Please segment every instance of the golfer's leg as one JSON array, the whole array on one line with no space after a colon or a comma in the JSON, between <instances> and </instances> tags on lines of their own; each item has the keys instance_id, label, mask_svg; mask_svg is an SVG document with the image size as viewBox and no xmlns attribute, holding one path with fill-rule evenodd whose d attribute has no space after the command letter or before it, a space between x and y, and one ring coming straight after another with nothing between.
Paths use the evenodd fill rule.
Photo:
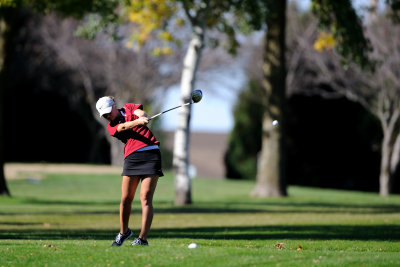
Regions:
<instances>
[{"instance_id":1,"label":"golfer's leg","mask_svg":"<svg viewBox=\"0 0 400 267\"><path fill-rule=\"evenodd\" d=\"M155 175L150 177L143 178L141 184L140 196L142 209L142 226L139 238L146 240L151 226L154 213L153 205L152 203L154 194L158 180L159 176Z\"/></svg>"},{"instance_id":2,"label":"golfer's leg","mask_svg":"<svg viewBox=\"0 0 400 267\"><path fill-rule=\"evenodd\" d=\"M120 233L125 234L128 229L129 222L129 218L131 213L131 205L134 198L135 192L137 187L140 180L140 178L136 176L123 176L122 183L122 190L120 208Z\"/></svg>"}]
</instances>

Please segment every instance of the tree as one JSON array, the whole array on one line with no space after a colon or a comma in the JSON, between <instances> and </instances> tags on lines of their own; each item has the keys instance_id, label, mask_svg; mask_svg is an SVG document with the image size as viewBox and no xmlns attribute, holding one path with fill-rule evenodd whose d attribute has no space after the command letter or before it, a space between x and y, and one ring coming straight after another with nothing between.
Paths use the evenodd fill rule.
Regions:
<instances>
[{"instance_id":1,"label":"tree","mask_svg":"<svg viewBox=\"0 0 400 267\"><path fill-rule=\"evenodd\" d=\"M311 40L315 39L318 31L316 20L311 19L307 29L296 36L296 47L294 51L296 60L291 61L289 74L289 83L293 92L311 95L320 95L325 98L337 98L344 97L351 101L361 104L364 108L380 121L383 137L381 145L381 156L379 184L379 192L381 196L387 196L391 191L391 186L394 177L399 167L400 143L400 83L399 74L400 51L398 47L400 32L400 26L396 24L383 15L370 20L366 27L366 35L374 49L369 56L375 63L374 71L362 69L359 64L349 63L344 66L341 61L341 56L331 49L324 49L321 53L313 49ZM328 85L329 90L325 90L323 85ZM299 82L290 82L295 80Z\"/></svg>"},{"instance_id":2,"label":"tree","mask_svg":"<svg viewBox=\"0 0 400 267\"><path fill-rule=\"evenodd\" d=\"M4 111L4 92L0 86L0 195L3 195L10 196L10 193L8 188L7 185L4 174L4 139L3 135L4 123L3 117ZM2 37L0 40L0 70L3 70L4 59L5 57L5 51L4 40ZM6 31L5 22L2 18L0 21L0 36L4 36ZM0 78L0 83L3 83L4 79L6 78L3 72L2 71Z\"/></svg>"},{"instance_id":3,"label":"tree","mask_svg":"<svg viewBox=\"0 0 400 267\"><path fill-rule=\"evenodd\" d=\"M195 5L190 5L186 2L183 3L185 12L191 24L192 32L192 36L185 56L183 62L183 66L181 80L181 104L191 101L191 93L194 89L196 75L201 56L201 53L205 45L204 40L207 15L208 17L211 12L210 5L210 1L202 1L199 9L195 8ZM178 117L178 127L175 134L174 143L173 165L175 172L175 203L180 205L192 203L191 194L191 189L189 173L189 131L191 111L191 107L190 105L180 109ZM191 9L195 12L190 14Z\"/></svg>"},{"instance_id":4,"label":"tree","mask_svg":"<svg viewBox=\"0 0 400 267\"><path fill-rule=\"evenodd\" d=\"M93 39L99 31L104 30L110 32L113 37L118 37L115 26L124 21L127 17L139 26L133 32L131 45L136 43L142 46L147 38L155 37L154 32L158 31L160 39L164 41L166 45L153 47L153 53L157 55L171 53L171 48L167 46L172 43L179 44L179 38L173 38L172 34L167 30L169 24L179 25L186 20L190 23L193 35L184 62L186 66L182 72L182 79L183 101L187 102L194 84L201 53L205 45L204 40L205 29L213 27L227 34L228 50L233 51L237 45L233 36L233 28L229 25L228 20L224 15L229 9L231 1L160 1L155 0L141 1L121 1L117 0L81 1L44 0L35 2L11 0L1 4L1 8L16 10L26 6L32 7L39 11L49 12L53 10L61 12L65 15L80 18L87 13L94 13L87 17L87 23L78 29L80 35ZM188 175L188 130L190 115L190 108L186 108L181 115L182 127L181 132L177 134L177 144L175 165L178 171L176 201L180 204L190 203L190 181ZM57 45L53 45L54 50L58 51L60 55L68 65L79 65L79 74L84 82L85 89L93 88L91 81L87 78L89 70L80 63L85 62L75 54L66 55L71 50L60 51ZM170 24L176 14L181 15L186 19L179 19ZM94 97L87 89L89 99Z\"/></svg>"},{"instance_id":5,"label":"tree","mask_svg":"<svg viewBox=\"0 0 400 267\"><path fill-rule=\"evenodd\" d=\"M78 21L71 19L61 19L53 13L42 18L36 27L38 38L42 38L46 48L54 53L53 64L60 68L69 70L75 74L75 78L84 90L84 97L81 101L91 108L91 116L84 116L92 132L91 136L98 140L107 138L111 151L111 164L120 166L123 161L122 145L105 132L105 128L98 125L105 124L105 120L99 117L94 105L99 97L105 95L113 95L122 103L133 101L144 104L147 108L157 101L152 100L156 90L167 87L177 82L179 72L174 68L166 72L162 72L159 66L164 63L172 66L177 65L178 59L171 56L167 57L163 56L155 57L151 55L149 46L145 46L137 52L126 48L123 41L111 41L104 35L99 35L93 40L75 37L74 32L78 25ZM72 94L70 90L62 90L57 90L72 102L79 97ZM119 32L129 31L129 25L120 25ZM93 156L98 153L94 146ZM75 105L78 109L80 105Z\"/></svg>"},{"instance_id":6,"label":"tree","mask_svg":"<svg viewBox=\"0 0 400 267\"><path fill-rule=\"evenodd\" d=\"M139 3L131 2L131 20L141 26L135 38L139 43L143 43L150 35L154 31L158 30L161 38L172 43L178 43L167 27L168 23L173 24L181 24L185 21L189 23L191 31L191 37L183 61L183 65L181 77L181 103L185 103L191 100L191 93L194 89L197 72L203 50L205 46L206 29L210 29L214 28L226 34L228 42L228 50L234 52L237 45L234 35L234 30L229 21L225 15L231 10L232 5L231 1L203 0L190 0L163 1L147 0ZM179 115L178 128L175 133L173 166L175 171L175 203L179 205L188 204L192 203L191 194L191 186L189 176L189 131L191 110L191 106L186 106L179 110ZM160 51L170 52L167 46Z\"/></svg>"},{"instance_id":7,"label":"tree","mask_svg":"<svg viewBox=\"0 0 400 267\"><path fill-rule=\"evenodd\" d=\"M262 146L258 160L257 181L252 193L253 196L283 196L287 195L286 189L285 166L285 111L284 107L285 97L285 45L286 23L286 1L273 0L267 1L248 1L240 1L241 17L245 19L256 31L265 27L265 41L263 53L262 80L263 96L262 98L264 109L262 121ZM279 127L274 127L271 123L275 120L279 120Z\"/></svg>"},{"instance_id":8,"label":"tree","mask_svg":"<svg viewBox=\"0 0 400 267\"><path fill-rule=\"evenodd\" d=\"M71 1L42 0L38 1L12 0L0 1L0 40L1 38L0 47L1 54L0 52L1 81L4 81L7 71L7 66L4 66L5 58L7 54L8 38L11 34L10 30L15 18L22 9L25 8L31 7L41 12L48 12L52 10L59 12L65 15L79 18L88 12L93 12L101 14L101 22L105 25L109 25L116 22L117 15L114 13L117 2L116 0L111 1L107 0L91 1L92 0L79 1L75 0ZM0 195L10 195L6 182L4 174L4 148L3 144L0 144ZM4 105L1 105L0 112L0 143L4 142L3 135L3 129L4 113L3 109ZM4 100L4 88L0 84L0 105Z\"/></svg>"},{"instance_id":9,"label":"tree","mask_svg":"<svg viewBox=\"0 0 400 267\"><path fill-rule=\"evenodd\" d=\"M286 118L284 113L285 109L285 60L286 8L286 1L273 1L269 7L272 12L266 18L267 31L264 51L263 76L262 82L264 91L265 99L264 104L265 108L262 125L262 147L258 163L257 178L257 182L252 194L254 196L283 196L287 195L286 189L285 164L285 128ZM276 127L272 124L273 120L278 120L280 125Z\"/></svg>"},{"instance_id":10,"label":"tree","mask_svg":"<svg viewBox=\"0 0 400 267\"><path fill-rule=\"evenodd\" d=\"M238 96L234 109L234 127L230 134L228 142L228 148L225 154L225 159L226 177L236 179L253 179L256 177L257 169L257 160L258 154L261 148L261 130L263 113L264 107L261 100L262 98L262 89L258 80L254 79L249 81L247 86Z\"/></svg>"},{"instance_id":11,"label":"tree","mask_svg":"<svg viewBox=\"0 0 400 267\"><path fill-rule=\"evenodd\" d=\"M273 0L265 1L255 1L245 0L240 2L240 8L247 15L243 16L254 29L261 29L264 25L266 29L266 37L264 51L263 80L262 81L265 94L264 102L265 108L262 131L263 135L262 148L259 163L256 186L253 191L254 196L286 196L285 158L285 147L286 143L285 136L286 119L285 112L285 89L286 71L285 62L286 50L285 46L286 22L286 1ZM349 0L332 1L320 0L312 0L313 10L319 19L320 25L327 27L334 24L333 33L336 39L342 41L337 48L340 54L347 58L355 61L359 64L365 66L369 63L367 55L369 48L368 43L363 34L361 24ZM274 128L271 122L277 118L280 127Z\"/></svg>"}]
</instances>

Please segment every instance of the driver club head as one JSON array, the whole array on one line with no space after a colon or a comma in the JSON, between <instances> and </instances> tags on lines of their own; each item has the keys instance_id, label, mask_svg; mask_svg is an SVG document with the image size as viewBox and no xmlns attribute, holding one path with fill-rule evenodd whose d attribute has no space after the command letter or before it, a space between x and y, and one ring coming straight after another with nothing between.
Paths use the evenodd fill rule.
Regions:
<instances>
[{"instance_id":1,"label":"driver club head","mask_svg":"<svg viewBox=\"0 0 400 267\"><path fill-rule=\"evenodd\" d=\"M191 98L192 96L192 100L194 103L198 103L200 100L201 102L202 96L203 95L201 90L194 90L192 93Z\"/></svg>"}]
</instances>

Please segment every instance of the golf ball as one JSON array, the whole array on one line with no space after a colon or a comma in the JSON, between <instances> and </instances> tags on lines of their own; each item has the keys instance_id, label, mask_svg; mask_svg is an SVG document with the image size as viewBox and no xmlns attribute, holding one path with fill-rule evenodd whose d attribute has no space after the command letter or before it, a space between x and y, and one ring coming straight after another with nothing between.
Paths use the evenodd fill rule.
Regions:
<instances>
[{"instance_id":1,"label":"golf ball","mask_svg":"<svg viewBox=\"0 0 400 267\"><path fill-rule=\"evenodd\" d=\"M278 121L276 120L275 119L272 123L273 126L277 126L278 125Z\"/></svg>"},{"instance_id":2,"label":"golf ball","mask_svg":"<svg viewBox=\"0 0 400 267\"><path fill-rule=\"evenodd\" d=\"M188 245L188 248L191 249L197 248L199 246L195 243L192 243Z\"/></svg>"}]
</instances>

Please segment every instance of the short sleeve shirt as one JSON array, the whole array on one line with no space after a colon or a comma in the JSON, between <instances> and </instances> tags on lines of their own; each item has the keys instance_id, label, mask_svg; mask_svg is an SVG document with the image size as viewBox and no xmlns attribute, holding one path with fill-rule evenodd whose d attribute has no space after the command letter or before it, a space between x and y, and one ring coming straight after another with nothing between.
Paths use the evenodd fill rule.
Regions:
<instances>
[{"instance_id":1,"label":"short sleeve shirt","mask_svg":"<svg viewBox=\"0 0 400 267\"><path fill-rule=\"evenodd\" d=\"M118 125L125 122L129 119L132 121L138 118L133 112L137 109L143 109L143 105L137 104L127 103L123 108L119 110L123 116L123 118L119 118L120 120L116 121L112 121L107 125L107 129L110 135L120 140L125 144L124 149L124 158L139 149L148 146L159 145L159 141L155 137L151 131L147 126L137 126L129 130L124 131L120 132L117 131Z\"/></svg>"}]
</instances>

